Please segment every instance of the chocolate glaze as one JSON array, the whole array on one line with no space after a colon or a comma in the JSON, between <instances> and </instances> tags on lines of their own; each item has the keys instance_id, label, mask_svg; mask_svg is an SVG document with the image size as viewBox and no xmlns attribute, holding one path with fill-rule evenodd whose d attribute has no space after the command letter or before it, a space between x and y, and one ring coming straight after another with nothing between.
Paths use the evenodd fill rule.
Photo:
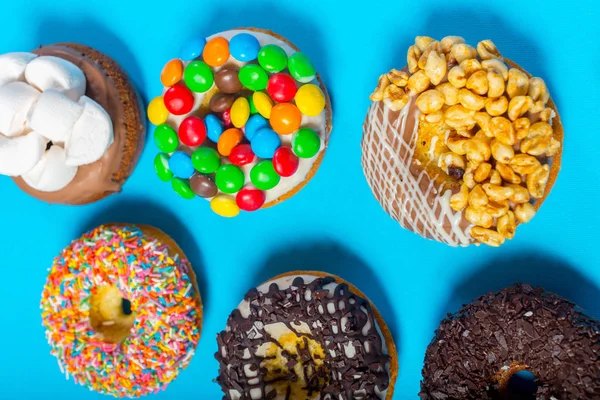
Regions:
<instances>
[{"instance_id":1,"label":"chocolate glaze","mask_svg":"<svg viewBox=\"0 0 600 400\"><path fill-rule=\"evenodd\" d=\"M126 112L117 86L100 65L89 57L65 44L59 44L40 47L32 52L41 56L55 56L71 62L79 67L83 72L87 80L86 95L101 105L107 112L112 119L114 134L114 142L99 160L91 164L80 166L75 177L71 183L61 190L54 192L43 192L33 189L21 177L13 178L17 185L25 192L41 200L49 203L70 204L84 204L113 193L120 192L123 181L119 182L115 177L123 167L122 163L125 156L125 145L128 132L126 122ZM139 156L142 148L141 144L137 150Z\"/></svg>"}]
</instances>

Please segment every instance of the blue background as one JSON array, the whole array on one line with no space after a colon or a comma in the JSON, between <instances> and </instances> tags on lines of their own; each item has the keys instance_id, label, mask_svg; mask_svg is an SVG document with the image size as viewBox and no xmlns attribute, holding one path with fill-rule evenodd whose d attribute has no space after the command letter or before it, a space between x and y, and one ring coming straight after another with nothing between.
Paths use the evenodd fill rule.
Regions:
<instances>
[{"instance_id":1,"label":"blue background","mask_svg":"<svg viewBox=\"0 0 600 400\"><path fill-rule=\"evenodd\" d=\"M330 146L318 175L299 195L274 208L227 220L214 215L203 200L184 201L154 175L152 163L156 150L150 137L138 167L121 194L92 205L77 207L50 206L24 195L7 177L0 177L0 269L0 302L3 306L0 327L0 399L105 399L63 378L45 340L39 313L40 294L53 258L75 237L103 222L123 221L154 224L173 236L188 254L198 274L205 304L205 323L201 343L188 369L165 391L153 399L220 399L220 389L212 380L217 374L215 334L224 327L228 315L249 288L280 272L295 269L322 269L341 275L360 287L380 309L393 333L399 350L400 371L394 399L416 399L424 353L441 318L472 298L518 281L540 284L580 304L596 317L600 317L599 195L600 191L598 108L600 104L600 9L595 1L503 1L488 7L481 2L409 1L222 1L213 0L79 1L31 0L3 2L0 52L23 51L58 41L80 41L115 57L130 74L146 101L161 92L159 75L164 63L178 54L180 44L191 35L212 33L240 26L267 27L288 37L313 59L333 98L334 128ZM565 128L563 167L551 196L531 223L519 227L517 237L498 250L486 247L452 248L423 239L402 229L384 213L367 186L360 164L361 127L369 102L368 97L382 72L405 65L405 54L415 35L462 35L472 44L490 37L504 54L546 81L559 108Z\"/></svg>"}]
</instances>

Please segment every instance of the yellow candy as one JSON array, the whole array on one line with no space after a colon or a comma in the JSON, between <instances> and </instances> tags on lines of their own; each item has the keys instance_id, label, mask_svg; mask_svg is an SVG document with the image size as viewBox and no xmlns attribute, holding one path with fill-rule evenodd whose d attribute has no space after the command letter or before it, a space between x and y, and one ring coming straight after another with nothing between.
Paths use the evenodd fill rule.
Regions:
<instances>
[{"instance_id":1,"label":"yellow candy","mask_svg":"<svg viewBox=\"0 0 600 400\"><path fill-rule=\"evenodd\" d=\"M248 101L245 97L240 97L236 99L231 108L231 121L233 125L237 128L242 128L246 123L250 115L250 109Z\"/></svg>"},{"instance_id":2,"label":"yellow candy","mask_svg":"<svg viewBox=\"0 0 600 400\"><path fill-rule=\"evenodd\" d=\"M296 105L303 114L309 116L317 116L322 112L326 104L324 95L320 88L313 84L307 84L300 87L296 93L295 100Z\"/></svg>"},{"instance_id":3,"label":"yellow candy","mask_svg":"<svg viewBox=\"0 0 600 400\"><path fill-rule=\"evenodd\" d=\"M223 217L235 217L240 213L240 209L237 204L235 200L232 196L225 195L223 194L219 194L212 199L210 203L211 209L217 214Z\"/></svg>"},{"instance_id":4,"label":"yellow candy","mask_svg":"<svg viewBox=\"0 0 600 400\"><path fill-rule=\"evenodd\" d=\"M151 123L155 125L159 125L165 123L169 115L169 113L166 107L162 96L158 96L152 100L148 106L148 117Z\"/></svg>"},{"instance_id":5,"label":"yellow candy","mask_svg":"<svg viewBox=\"0 0 600 400\"><path fill-rule=\"evenodd\" d=\"M267 119L270 119L271 111L273 106L273 102L271 99L266 93L257 91L253 95L253 102L256 109L260 115Z\"/></svg>"}]
</instances>

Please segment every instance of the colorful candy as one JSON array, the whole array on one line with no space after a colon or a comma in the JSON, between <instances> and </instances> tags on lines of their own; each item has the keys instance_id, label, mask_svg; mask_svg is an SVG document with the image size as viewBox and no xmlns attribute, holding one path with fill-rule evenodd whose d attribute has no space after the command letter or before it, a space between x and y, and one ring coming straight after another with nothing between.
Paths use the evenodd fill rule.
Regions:
<instances>
[{"instance_id":1,"label":"colorful candy","mask_svg":"<svg viewBox=\"0 0 600 400\"><path fill-rule=\"evenodd\" d=\"M228 109L227 109L221 113L221 119L225 128L230 128L232 127L231 116L231 108L230 108Z\"/></svg>"},{"instance_id":2,"label":"colorful candy","mask_svg":"<svg viewBox=\"0 0 600 400\"><path fill-rule=\"evenodd\" d=\"M179 127L178 132L179 138L182 143L186 145L191 147L195 147L201 145L205 139L207 135L207 131L205 123L201 118L194 116L189 116L182 121Z\"/></svg>"},{"instance_id":3,"label":"colorful candy","mask_svg":"<svg viewBox=\"0 0 600 400\"><path fill-rule=\"evenodd\" d=\"M171 180L173 176L173 174L169 168L169 158L168 154L162 153L158 153L154 160L154 167L157 175L162 181L167 182Z\"/></svg>"},{"instance_id":4,"label":"colorful candy","mask_svg":"<svg viewBox=\"0 0 600 400\"><path fill-rule=\"evenodd\" d=\"M212 142L217 143L219 138L223 131L223 127L221 122L218 117L212 114L208 114L204 120L208 137Z\"/></svg>"},{"instance_id":5,"label":"colorful candy","mask_svg":"<svg viewBox=\"0 0 600 400\"><path fill-rule=\"evenodd\" d=\"M295 97L298 90L296 84L295 80L289 74L281 73L277 73L270 77L267 87L267 91L269 95L274 101L279 102L287 102L291 101Z\"/></svg>"},{"instance_id":6,"label":"colorful candy","mask_svg":"<svg viewBox=\"0 0 600 400\"><path fill-rule=\"evenodd\" d=\"M184 81L188 88L194 92L199 93L203 93L209 90L212 86L214 82L214 77L212 69L203 61L198 60L190 62L186 67L183 75Z\"/></svg>"},{"instance_id":7,"label":"colorful candy","mask_svg":"<svg viewBox=\"0 0 600 400\"><path fill-rule=\"evenodd\" d=\"M234 193L240 190L244 184L244 174L241 169L237 166L230 164L226 164L219 167L215 175L215 182L219 190L225 193L230 194Z\"/></svg>"},{"instance_id":8,"label":"colorful candy","mask_svg":"<svg viewBox=\"0 0 600 400\"><path fill-rule=\"evenodd\" d=\"M257 114L258 112L254 104L253 97L252 95L248 96L247 98L250 108L250 114L253 115Z\"/></svg>"},{"instance_id":9,"label":"colorful candy","mask_svg":"<svg viewBox=\"0 0 600 400\"><path fill-rule=\"evenodd\" d=\"M260 65L265 70L271 73L276 73L281 71L285 69L288 62L288 58L286 52L282 48L277 45L273 44L269 44L262 47L258 55L258 61Z\"/></svg>"},{"instance_id":10,"label":"colorful candy","mask_svg":"<svg viewBox=\"0 0 600 400\"><path fill-rule=\"evenodd\" d=\"M154 140L157 147L162 151L166 153L170 153L176 150L179 144L177 134L171 126L167 124L161 124L156 127L154 134Z\"/></svg>"},{"instance_id":11,"label":"colorful candy","mask_svg":"<svg viewBox=\"0 0 600 400\"><path fill-rule=\"evenodd\" d=\"M217 148L220 154L224 156L229 156L232 149L241 142L243 138L243 134L239 129L235 128L231 128L224 131L220 137L217 144Z\"/></svg>"},{"instance_id":12,"label":"colorful candy","mask_svg":"<svg viewBox=\"0 0 600 400\"><path fill-rule=\"evenodd\" d=\"M160 76L161 82L164 86L169 87L180 81L183 75L183 64L180 59L173 59L164 66Z\"/></svg>"},{"instance_id":13,"label":"colorful candy","mask_svg":"<svg viewBox=\"0 0 600 400\"><path fill-rule=\"evenodd\" d=\"M221 164L221 158L219 154L215 149L208 147L201 147L194 151L191 157L191 161L194 168L198 171L204 174L208 174L213 173L218 169Z\"/></svg>"},{"instance_id":14,"label":"colorful candy","mask_svg":"<svg viewBox=\"0 0 600 400\"><path fill-rule=\"evenodd\" d=\"M190 61L199 57L202 55L204 48L206 44L206 37L197 37L189 38L180 49L180 58L185 61Z\"/></svg>"},{"instance_id":15,"label":"colorful candy","mask_svg":"<svg viewBox=\"0 0 600 400\"><path fill-rule=\"evenodd\" d=\"M299 88L295 96L295 103L298 108L304 115L311 116L317 116L324 110L326 103L324 95L321 89L317 86L313 84L305 84Z\"/></svg>"},{"instance_id":16,"label":"colorful candy","mask_svg":"<svg viewBox=\"0 0 600 400\"><path fill-rule=\"evenodd\" d=\"M271 160L263 160L257 164L253 167L250 173L250 178L252 183L257 189L264 190L269 190L275 187L280 181L280 177L274 169L273 164Z\"/></svg>"},{"instance_id":17,"label":"colorful candy","mask_svg":"<svg viewBox=\"0 0 600 400\"><path fill-rule=\"evenodd\" d=\"M254 104L259 114L263 116L264 118L269 119L272 111L273 103L272 99L264 92L256 91L252 96Z\"/></svg>"},{"instance_id":18,"label":"colorful candy","mask_svg":"<svg viewBox=\"0 0 600 400\"><path fill-rule=\"evenodd\" d=\"M291 148L287 146L283 146L278 148L273 157L273 165L275 170L280 176L285 177L289 177L293 175L297 170L299 165L299 161L298 157L294 154Z\"/></svg>"},{"instance_id":19,"label":"colorful candy","mask_svg":"<svg viewBox=\"0 0 600 400\"><path fill-rule=\"evenodd\" d=\"M234 94L242 90L243 87L239 79L239 74L238 70L234 69L225 68L220 70L216 73L214 77L215 83L217 87L221 92L230 94Z\"/></svg>"},{"instance_id":20,"label":"colorful candy","mask_svg":"<svg viewBox=\"0 0 600 400\"><path fill-rule=\"evenodd\" d=\"M213 96L212 96L209 102L209 106L210 110L217 113L221 113L225 111L230 108L235 100L235 96L232 94L217 93Z\"/></svg>"},{"instance_id":21,"label":"colorful candy","mask_svg":"<svg viewBox=\"0 0 600 400\"><path fill-rule=\"evenodd\" d=\"M164 95L164 104L169 112L174 115L183 115L189 113L192 109L194 105L194 97L190 90L183 83L177 83L166 91Z\"/></svg>"},{"instance_id":22,"label":"colorful candy","mask_svg":"<svg viewBox=\"0 0 600 400\"><path fill-rule=\"evenodd\" d=\"M175 151L171 156L169 160L169 168L175 177L185 179L189 179L193 175L194 171L194 167L192 163L191 157L186 153L181 151Z\"/></svg>"},{"instance_id":23,"label":"colorful candy","mask_svg":"<svg viewBox=\"0 0 600 400\"><path fill-rule=\"evenodd\" d=\"M258 91L266 89L268 82L268 75L265 71L261 66L254 64L247 64L242 67L239 72L239 78L243 86L249 89L254 91Z\"/></svg>"},{"instance_id":24,"label":"colorful candy","mask_svg":"<svg viewBox=\"0 0 600 400\"><path fill-rule=\"evenodd\" d=\"M270 121L271 127L278 133L283 135L290 134L299 129L302 119L302 115L299 109L293 103L279 103L274 106L271 112Z\"/></svg>"},{"instance_id":25,"label":"colorful candy","mask_svg":"<svg viewBox=\"0 0 600 400\"><path fill-rule=\"evenodd\" d=\"M229 160L233 165L238 166L243 166L251 163L257 158L253 151L250 144L239 144L230 151Z\"/></svg>"},{"instance_id":26,"label":"colorful candy","mask_svg":"<svg viewBox=\"0 0 600 400\"><path fill-rule=\"evenodd\" d=\"M317 133L313 130L309 128L301 128L294 136L292 142L292 147L294 152L298 157L303 158L311 158L315 156L320 149L321 141Z\"/></svg>"},{"instance_id":27,"label":"colorful candy","mask_svg":"<svg viewBox=\"0 0 600 400\"><path fill-rule=\"evenodd\" d=\"M258 39L253 35L246 33L239 33L231 38L229 44L230 53L236 60L244 62L249 62L255 60L257 57L260 49L260 45Z\"/></svg>"},{"instance_id":28,"label":"colorful candy","mask_svg":"<svg viewBox=\"0 0 600 400\"><path fill-rule=\"evenodd\" d=\"M212 199L210 203L211 209L217 214L224 217L234 217L239 215L240 209L237 204L234 198L231 196L223 194L219 194Z\"/></svg>"},{"instance_id":29,"label":"colorful candy","mask_svg":"<svg viewBox=\"0 0 600 400\"><path fill-rule=\"evenodd\" d=\"M218 189L216 185L210 177L202 174L194 174L190 179L189 183L190 187L194 193L198 196L204 198L208 198L213 197L218 194Z\"/></svg>"},{"instance_id":30,"label":"colorful candy","mask_svg":"<svg viewBox=\"0 0 600 400\"><path fill-rule=\"evenodd\" d=\"M203 60L209 65L213 67L218 67L226 63L229 58L230 54L229 47L229 42L225 38L221 37L215 37L207 42L204 48L203 53Z\"/></svg>"},{"instance_id":31,"label":"colorful candy","mask_svg":"<svg viewBox=\"0 0 600 400\"><path fill-rule=\"evenodd\" d=\"M302 83L306 83L310 82L315 79L316 71L313 65L308 57L304 54L300 52L296 52L289 57L288 64L288 68L292 76L298 81Z\"/></svg>"},{"instance_id":32,"label":"colorful candy","mask_svg":"<svg viewBox=\"0 0 600 400\"><path fill-rule=\"evenodd\" d=\"M167 121L169 114L169 112L165 105L164 100L165 99L161 96L156 97L149 103L147 113L148 113L148 117L151 123L155 125L160 125Z\"/></svg>"},{"instance_id":33,"label":"colorful candy","mask_svg":"<svg viewBox=\"0 0 600 400\"><path fill-rule=\"evenodd\" d=\"M236 202L238 206L241 210L248 211L255 211L261 208L265 201L265 195L263 191L250 187L245 187L238 192L236 196Z\"/></svg>"},{"instance_id":34,"label":"colorful candy","mask_svg":"<svg viewBox=\"0 0 600 400\"><path fill-rule=\"evenodd\" d=\"M233 126L237 128L241 128L245 125L248 120L250 114L250 110L248 102L245 97L238 97L234 102L232 106L230 115Z\"/></svg>"},{"instance_id":35,"label":"colorful candy","mask_svg":"<svg viewBox=\"0 0 600 400\"><path fill-rule=\"evenodd\" d=\"M252 150L258 157L263 158L272 158L275 152L281 144L281 140L279 136L276 132L269 128L264 128L256 132L251 141Z\"/></svg>"},{"instance_id":36,"label":"colorful candy","mask_svg":"<svg viewBox=\"0 0 600 400\"><path fill-rule=\"evenodd\" d=\"M173 190L182 197L186 199L193 199L195 196L195 194L190 187L187 181L184 180L176 177L171 180Z\"/></svg>"},{"instance_id":37,"label":"colorful candy","mask_svg":"<svg viewBox=\"0 0 600 400\"><path fill-rule=\"evenodd\" d=\"M264 128L267 128L269 125L268 121L260 115L252 115L248 120L245 126L244 131L246 137L250 142L257 131Z\"/></svg>"}]
</instances>

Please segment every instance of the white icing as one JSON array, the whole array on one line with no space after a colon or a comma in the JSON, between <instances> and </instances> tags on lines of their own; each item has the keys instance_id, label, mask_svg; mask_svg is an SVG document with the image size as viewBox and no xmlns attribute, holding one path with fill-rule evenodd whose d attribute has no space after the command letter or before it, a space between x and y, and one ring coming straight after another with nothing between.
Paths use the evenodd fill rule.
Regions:
<instances>
[{"instance_id":1,"label":"white icing","mask_svg":"<svg viewBox=\"0 0 600 400\"><path fill-rule=\"evenodd\" d=\"M266 198L265 203L273 201L289 192L306 179L311 169L319 155L325 150L325 146L327 134L326 129L326 110L324 110L317 116L302 116L301 127L308 127L314 129L321 139L321 146L319 151L314 157L307 159L300 158L298 168L295 174L290 177L282 177L278 185L272 189L265 191ZM216 37L223 37L229 40L238 33L247 33L256 37L259 41L261 47L270 44L275 44L281 47L287 53L288 57L296 52L293 48L286 43L272 36L262 32L257 32L245 30L231 30L218 33L207 38L207 40ZM190 113L180 116L170 115L167 122L176 129L185 118L190 115L194 115L204 100L205 93L194 93L195 101L194 107ZM250 171L260 160L254 162L242 167L245 177L245 182L250 184ZM230 56L229 61L223 66L233 66L238 68L246 64ZM282 145L290 146L294 135L280 135ZM313 83L319 85L318 81L315 79L307 83ZM211 67L216 72L223 67ZM184 62L185 67L190 62ZM165 88L163 93L169 88Z\"/></svg>"}]
</instances>

